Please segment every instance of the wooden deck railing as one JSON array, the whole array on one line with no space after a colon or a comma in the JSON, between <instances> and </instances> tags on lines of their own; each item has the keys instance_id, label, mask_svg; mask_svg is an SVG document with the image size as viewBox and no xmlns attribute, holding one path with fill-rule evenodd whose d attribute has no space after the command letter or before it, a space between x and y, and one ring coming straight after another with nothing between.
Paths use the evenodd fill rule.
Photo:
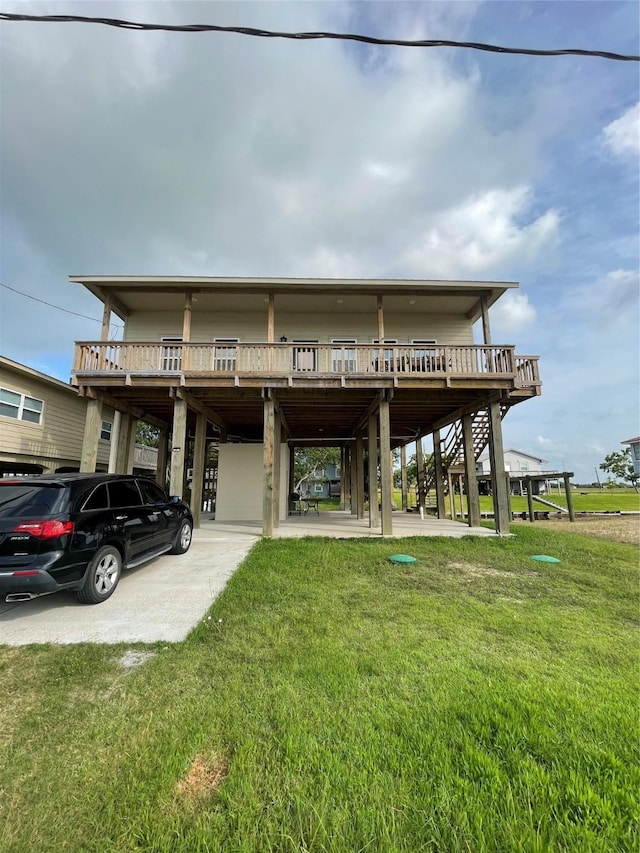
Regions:
<instances>
[{"instance_id":1,"label":"wooden deck railing","mask_svg":"<svg viewBox=\"0 0 640 853\"><path fill-rule=\"evenodd\" d=\"M539 384L537 356L515 356L514 346L441 346L287 343L250 343L110 342L86 341L76 343L74 366L75 373L141 373L158 376L175 373L217 376L234 375L257 377L280 376L377 376L381 375L412 376L479 377L490 376L515 378L521 387Z\"/></svg>"}]
</instances>

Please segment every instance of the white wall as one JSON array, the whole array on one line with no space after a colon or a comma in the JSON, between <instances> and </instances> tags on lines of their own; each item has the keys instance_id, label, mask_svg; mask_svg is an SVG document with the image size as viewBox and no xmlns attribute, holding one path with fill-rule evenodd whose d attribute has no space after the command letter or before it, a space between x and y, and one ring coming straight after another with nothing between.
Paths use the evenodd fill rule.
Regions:
<instances>
[{"instance_id":1,"label":"white wall","mask_svg":"<svg viewBox=\"0 0 640 853\"><path fill-rule=\"evenodd\" d=\"M215 521L235 521L250 520L262 522L263 508L263 444L228 444L220 443L219 448ZM289 452L287 444L281 444L280 500L280 519L285 521L288 511L288 482Z\"/></svg>"}]
</instances>

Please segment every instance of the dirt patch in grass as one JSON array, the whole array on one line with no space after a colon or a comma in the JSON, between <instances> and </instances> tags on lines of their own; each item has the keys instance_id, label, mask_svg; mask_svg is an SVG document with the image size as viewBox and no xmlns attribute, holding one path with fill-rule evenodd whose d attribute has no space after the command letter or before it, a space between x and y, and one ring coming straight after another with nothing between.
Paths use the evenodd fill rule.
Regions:
<instances>
[{"instance_id":1,"label":"dirt patch in grass","mask_svg":"<svg viewBox=\"0 0 640 853\"><path fill-rule=\"evenodd\" d=\"M459 571L474 577L491 576L498 576L502 577L506 575L511 575L512 573L492 568L486 565L463 562L448 562L448 567Z\"/></svg>"},{"instance_id":2,"label":"dirt patch in grass","mask_svg":"<svg viewBox=\"0 0 640 853\"><path fill-rule=\"evenodd\" d=\"M228 763L218 755L214 754L209 756L201 755L196 756L191 766L183 778L177 782L176 791L179 796L188 802L198 802L208 798L219 789L228 774Z\"/></svg>"},{"instance_id":3,"label":"dirt patch in grass","mask_svg":"<svg viewBox=\"0 0 640 853\"><path fill-rule=\"evenodd\" d=\"M578 533L595 537L629 544L640 545L640 515L632 515L628 516L616 515L606 516L601 516L578 517L574 523L564 518L559 519L553 518L546 521L540 521L531 523L519 521L513 523L530 525L542 530L547 529L572 533Z\"/></svg>"}]
</instances>

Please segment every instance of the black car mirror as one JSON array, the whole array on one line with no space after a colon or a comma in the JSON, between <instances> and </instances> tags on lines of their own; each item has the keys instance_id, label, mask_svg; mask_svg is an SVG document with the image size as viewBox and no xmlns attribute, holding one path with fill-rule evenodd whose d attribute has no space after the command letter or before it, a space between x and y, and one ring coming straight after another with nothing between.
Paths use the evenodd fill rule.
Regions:
<instances>
[{"instance_id":1,"label":"black car mirror","mask_svg":"<svg viewBox=\"0 0 640 853\"><path fill-rule=\"evenodd\" d=\"M174 495L170 497L170 501L172 504L176 504L181 503L182 500L180 496Z\"/></svg>"}]
</instances>

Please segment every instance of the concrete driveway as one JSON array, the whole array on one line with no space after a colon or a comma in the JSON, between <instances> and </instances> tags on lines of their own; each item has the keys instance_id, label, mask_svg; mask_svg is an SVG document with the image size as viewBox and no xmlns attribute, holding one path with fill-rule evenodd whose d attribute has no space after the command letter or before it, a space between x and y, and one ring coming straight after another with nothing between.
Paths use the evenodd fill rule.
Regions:
<instances>
[{"instance_id":1,"label":"concrete driveway","mask_svg":"<svg viewBox=\"0 0 640 853\"><path fill-rule=\"evenodd\" d=\"M38 643L68 644L85 642L108 643L160 642L181 642L202 617L256 541L255 535L235 535L231 537L212 536L210 531L196 530L191 548L184 556L164 556L137 568L124 572L117 588L111 598L99 605L81 605L72 593L63 592L16 604L0 601L0 644L16 646Z\"/></svg>"}]
</instances>

